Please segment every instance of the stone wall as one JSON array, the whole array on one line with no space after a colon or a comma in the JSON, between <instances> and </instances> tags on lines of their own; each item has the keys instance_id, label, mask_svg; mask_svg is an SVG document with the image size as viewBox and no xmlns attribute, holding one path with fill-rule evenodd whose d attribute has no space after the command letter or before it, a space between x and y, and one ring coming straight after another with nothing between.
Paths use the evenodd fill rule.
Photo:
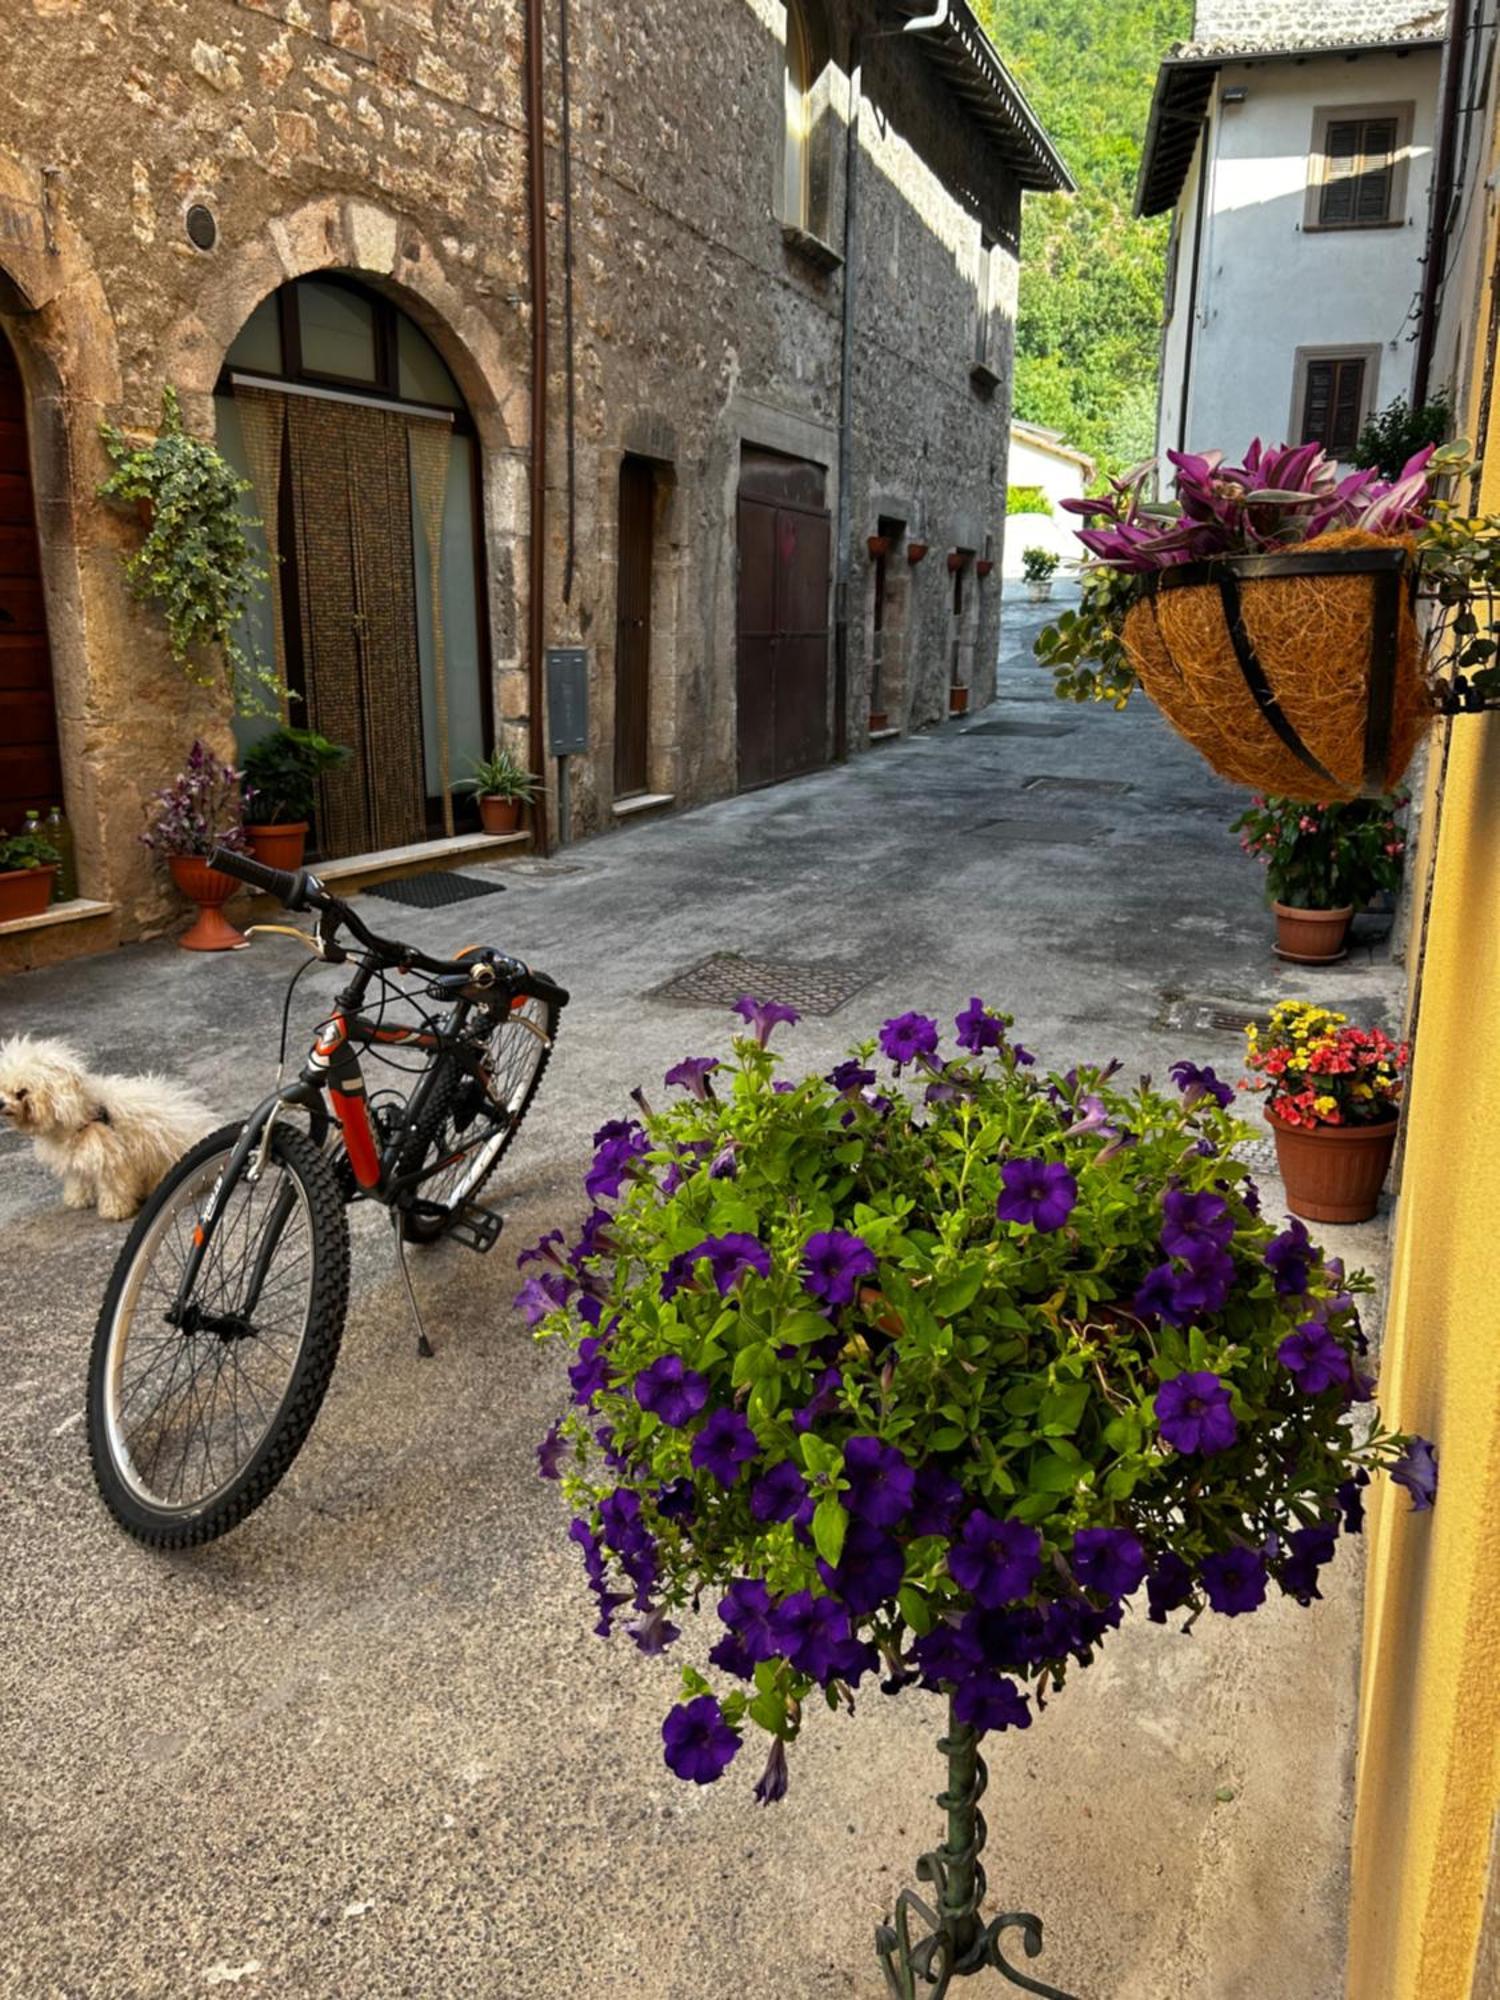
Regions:
<instances>
[{"instance_id":1,"label":"stone wall","mask_svg":"<svg viewBox=\"0 0 1500 2000\"><path fill-rule=\"evenodd\" d=\"M0 73L0 311L33 395L33 437L69 812L78 830L84 892L114 902L124 936L162 927L176 907L137 840L142 798L170 775L194 732L224 733L226 719L176 673L151 619L126 604L118 568L133 525L98 502L100 417L149 430L167 381L180 388L190 425L212 428L212 390L228 345L258 300L294 276L339 265L390 291L436 342L469 399L481 440L496 716L524 745L530 693L525 669L529 324L521 0L162 0L118 9L97 0L8 0ZM785 242L780 216L783 10L778 0L570 4L571 205L565 214L557 0L546 0L550 305L548 643L583 643L592 657L592 755L574 760L574 833L606 825L611 812L616 499L621 454L640 451L660 463L650 786L688 804L735 788L735 493L742 442L789 451L824 465L829 509L837 495L844 211L851 35L873 25L873 0L829 0L821 30L833 59L820 83L815 228L834 255ZM849 692L850 750L864 747L869 576L865 539L888 514L933 550L908 576L900 725L921 727L946 713L951 547L984 553L1001 528L1020 196L914 41L868 38L859 126L861 227L854 368ZM993 240L991 379L971 380L980 228ZM997 580L979 585L973 644L976 705L992 688ZM574 414L570 482L562 260L571 238ZM188 241L184 215L194 202L214 212L219 238L206 254ZM564 599L569 507L575 524L571 583Z\"/></svg>"}]
</instances>

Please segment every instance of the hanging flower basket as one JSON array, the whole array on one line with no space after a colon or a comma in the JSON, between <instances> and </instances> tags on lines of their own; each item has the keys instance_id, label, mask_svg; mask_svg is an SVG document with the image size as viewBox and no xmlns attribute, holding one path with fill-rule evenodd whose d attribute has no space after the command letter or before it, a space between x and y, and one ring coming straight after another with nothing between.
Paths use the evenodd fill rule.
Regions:
<instances>
[{"instance_id":1,"label":"hanging flower basket","mask_svg":"<svg viewBox=\"0 0 1500 2000\"><path fill-rule=\"evenodd\" d=\"M1146 692L1176 729L1223 777L1254 790L1309 800L1389 794L1401 777L1434 715L1415 615L1411 543L1349 530L1279 553L1218 558L1159 571L1124 619L1121 642Z\"/></svg>"}]
</instances>

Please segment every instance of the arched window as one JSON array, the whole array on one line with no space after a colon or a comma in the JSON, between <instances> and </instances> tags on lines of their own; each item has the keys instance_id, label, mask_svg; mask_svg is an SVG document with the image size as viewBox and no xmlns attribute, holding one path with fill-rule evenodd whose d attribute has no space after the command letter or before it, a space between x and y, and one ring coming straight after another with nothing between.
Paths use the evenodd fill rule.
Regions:
<instances>
[{"instance_id":1,"label":"arched window","mask_svg":"<svg viewBox=\"0 0 1500 2000\"><path fill-rule=\"evenodd\" d=\"M389 849L455 831L455 821L473 821L473 805L453 788L493 744L484 605L477 436L461 391L431 340L392 300L342 271L324 271L289 283L258 306L229 349L218 388L218 436L226 458L249 479L273 583L250 621L256 654L274 663L290 693L286 718L350 747L353 756L320 784L314 832L317 849L324 857ZM242 750L268 724L239 724Z\"/></svg>"},{"instance_id":2,"label":"arched window","mask_svg":"<svg viewBox=\"0 0 1500 2000\"><path fill-rule=\"evenodd\" d=\"M785 56L785 128L783 222L811 231L811 186L812 96L815 77L812 38L803 0L787 0Z\"/></svg>"}]
</instances>

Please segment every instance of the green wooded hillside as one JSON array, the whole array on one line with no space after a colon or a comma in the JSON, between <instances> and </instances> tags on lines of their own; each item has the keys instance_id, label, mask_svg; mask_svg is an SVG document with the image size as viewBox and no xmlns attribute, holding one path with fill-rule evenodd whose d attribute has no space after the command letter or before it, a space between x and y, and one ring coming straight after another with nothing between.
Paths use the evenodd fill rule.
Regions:
<instances>
[{"instance_id":1,"label":"green wooded hillside","mask_svg":"<svg viewBox=\"0 0 1500 2000\"><path fill-rule=\"evenodd\" d=\"M1166 218L1137 223L1130 215L1141 146L1158 61L1171 44L1191 34L1192 0L977 0L977 10L1080 185L1076 198L1027 196L1015 384L1015 415L1057 429L1112 471L1151 455L1154 433Z\"/></svg>"}]
</instances>

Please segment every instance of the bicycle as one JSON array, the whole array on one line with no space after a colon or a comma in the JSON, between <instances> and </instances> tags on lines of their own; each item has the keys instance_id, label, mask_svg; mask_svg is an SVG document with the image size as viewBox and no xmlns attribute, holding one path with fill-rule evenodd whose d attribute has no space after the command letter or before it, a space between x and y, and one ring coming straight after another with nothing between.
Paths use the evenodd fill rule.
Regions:
<instances>
[{"instance_id":1,"label":"bicycle","mask_svg":"<svg viewBox=\"0 0 1500 2000\"><path fill-rule=\"evenodd\" d=\"M208 1135L178 1163L145 1204L112 1272L91 1349L86 1418L90 1462L103 1500L118 1524L139 1542L166 1550L210 1542L237 1525L274 1490L305 1441L328 1387L343 1334L351 1271L347 1206L372 1201L388 1210L421 1353L431 1353L405 1262L405 1245L452 1239L485 1253L499 1237L503 1219L475 1199L509 1149L540 1085L569 995L557 983L488 945L442 960L373 932L308 870L282 871L218 848L209 865L277 897L291 912L316 911L316 927L259 926L303 940L314 954L291 977L283 1010L278 1086L246 1118ZM296 981L315 962L354 967L294 1081L281 1081ZM361 1053L401 1069L399 1050L421 1057L411 1089L367 1092ZM400 981L416 975L443 1013L429 1012ZM388 1020L392 1005L413 1007L417 1020ZM380 1004L365 1013L373 986Z\"/></svg>"}]
</instances>

